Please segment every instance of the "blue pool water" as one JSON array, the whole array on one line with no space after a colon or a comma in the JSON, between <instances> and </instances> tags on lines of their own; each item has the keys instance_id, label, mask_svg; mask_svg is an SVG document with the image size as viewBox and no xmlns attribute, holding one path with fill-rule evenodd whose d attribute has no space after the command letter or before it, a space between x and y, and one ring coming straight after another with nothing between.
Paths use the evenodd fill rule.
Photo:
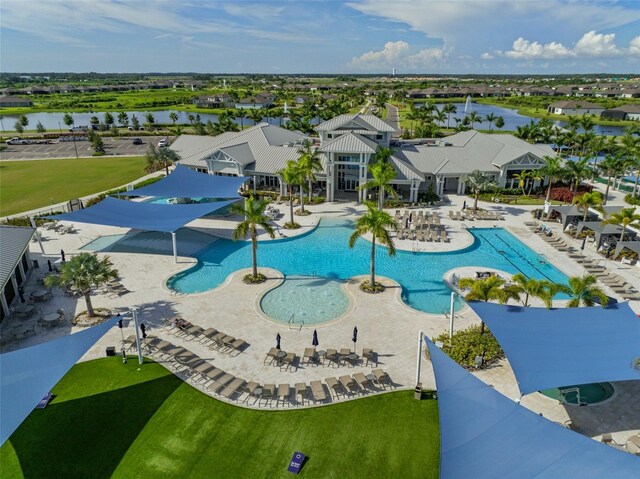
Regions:
<instances>
[{"instance_id":1,"label":"blue pool water","mask_svg":"<svg viewBox=\"0 0 640 479\"><path fill-rule=\"evenodd\" d=\"M273 319L283 322L289 322L294 325L311 325L321 323L338 317L345 313L349 304L349 300L343 289L343 281L334 279L300 276L287 276L286 280L281 285L265 294L261 301L260 305L263 312Z\"/></svg>"},{"instance_id":2,"label":"blue pool water","mask_svg":"<svg viewBox=\"0 0 640 479\"><path fill-rule=\"evenodd\" d=\"M388 257L386 248L378 247L376 254L376 273L392 278L402 285L404 301L415 309L430 313L441 313L449 309L450 291L443 281L444 272L457 267L472 266L496 268L513 274L521 272L530 277L561 283L567 283L567 277L552 265L502 228L470 229L475 238L474 244L463 251L444 253L418 253L398 251L396 257ZM258 266L275 268L286 276L295 275L323 277L343 280L353 276L369 274L370 243L360 238L353 249L348 249L348 239L353 231L352 223L339 219L323 219L316 229L301 237L259 243L258 254ZM202 292L219 286L228 275L239 269L250 267L251 261L250 243L220 240L197 254L198 265L171 278L168 283L169 287L181 293Z\"/></svg>"}]
</instances>

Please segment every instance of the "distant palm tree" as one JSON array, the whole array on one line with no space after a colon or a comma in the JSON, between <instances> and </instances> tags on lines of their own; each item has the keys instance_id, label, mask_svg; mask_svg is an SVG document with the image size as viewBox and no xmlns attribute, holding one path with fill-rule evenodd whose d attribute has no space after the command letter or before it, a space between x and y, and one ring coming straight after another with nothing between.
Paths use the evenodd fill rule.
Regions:
<instances>
[{"instance_id":1,"label":"distant palm tree","mask_svg":"<svg viewBox=\"0 0 640 479\"><path fill-rule=\"evenodd\" d=\"M492 131L492 126L494 122L495 122L497 118L493 112L491 112L485 116L485 120L489 123L489 130Z\"/></svg>"},{"instance_id":2,"label":"distant palm tree","mask_svg":"<svg viewBox=\"0 0 640 479\"><path fill-rule=\"evenodd\" d=\"M505 287L505 289L509 290L513 296L518 295L524 295L524 300L520 300L525 307L529 306L528 302L530 297L540 298L548 309L552 307L552 298L557 292L557 286L549 281L545 280L539 280L526 277L523 273L518 273L512 276L513 284Z\"/></svg>"},{"instance_id":3,"label":"distant palm tree","mask_svg":"<svg viewBox=\"0 0 640 479\"><path fill-rule=\"evenodd\" d=\"M488 175L479 171L480 170L474 170L473 172L464 178L465 185L467 186L474 195L474 205L473 209L477 211L477 206L479 197L482 192L487 189L496 185L493 179Z\"/></svg>"},{"instance_id":4,"label":"distant palm tree","mask_svg":"<svg viewBox=\"0 0 640 479\"><path fill-rule=\"evenodd\" d=\"M125 112L120 112L118 115L118 121L121 126L126 127L128 126L129 121L128 114Z\"/></svg>"},{"instance_id":5,"label":"distant palm tree","mask_svg":"<svg viewBox=\"0 0 640 479\"><path fill-rule=\"evenodd\" d=\"M564 170L563 163L560 157L556 156L545 156L541 157L544 165L540 172L546 176L549 180L546 196L545 202L549 203L553 185L556 180L562 175Z\"/></svg>"},{"instance_id":6,"label":"distant palm tree","mask_svg":"<svg viewBox=\"0 0 640 479\"><path fill-rule=\"evenodd\" d=\"M481 124L483 120L482 119L478 113L474 111L472 111L469 116L469 120L473 129L475 129L475 123L479 123Z\"/></svg>"},{"instance_id":7,"label":"distant palm tree","mask_svg":"<svg viewBox=\"0 0 640 479\"><path fill-rule=\"evenodd\" d=\"M297 162L293 160L290 160L286 162L286 167L278 172L285 184L289 185L289 196L290 218L290 224L292 228L295 224L293 210L294 191L292 186L297 185L304 184L305 179Z\"/></svg>"},{"instance_id":8,"label":"distant palm tree","mask_svg":"<svg viewBox=\"0 0 640 479\"><path fill-rule=\"evenodd\" d=\"M372 178L363 185L359 186L359 190L368 189L378 189L378 209L381 210L384 208L384 197L386 192L391 196L396 197L397 195L390 182L396 177L396 172L389 160L392 155L392 151L388 148L383 147L379 147L375 154L372 158L370 163L368 169L371 174Z\"/></svg>"},{"instance_id":9,"label":"distant palm tree","mask_svg":"<svg viewBox=\"0 0 640 479\"><path fill-rule=\"evenodd\" d=\"M608 155L598 164L598 168L607 178L607 183L604 198L603 204L607 203L609 191L611 183L611 178L615 177L623 172L625 165L623 158L619 155Z\"/></svg>"},{"instance_id":10,"label":"distant palm tree","mask_svg":"<svg viewBox=\"0 0 640 479\"><path fill-rule=\"evenodd\" d=\"M513 176L514 179L518 180L518 185L521 189L524 197L525 193L525 188L527 180L530 178L531 172L524 170L519 173L514 173Z\"/></svg>"},{"instance_id":11,"label":"distant palm tree","mask_svg":"<svg viewBox=\"0 0 640 479\"><path fill-rule=\"evenodd\" d=\"M590 208L597 208L601 206L603 201L602 195L599 192L596 191L592 192L587 192L580 196L574 198L573 203L577 206L583 210L583 222L586 221L587 216Z\"/></svg>"},{"instance_id":12,"label":"distant palm tree","mask_svg":"<svg viewBox=\"0 0 640 479\"><path fill-rule=\"evenodd\" d=\"M169 115L170 120L172 121L174 126L179 118L178 114L175 112L171 112Z\"/></svg>"},{"instance_id":13,"label":"distant palm tree","mask_svg":"<svg viewBox=\"0 0 640 479\"><path fill-rule=\"evenodd\" d=\"M498 130L499 130L504 127L505 123L504 119L502 116L498 116L495 121L495 125Z\"/></svg>"},{"instance_id":14,"label":"distant palm tree","mask_svg":"<svg viewBox=\"0 0 640 479\"><path fill-rule=\"evenodd\" d=\"M257 259L257 247L258 249L257 235L258 227L261 227L273 239L275 235L273 228L270 224L269 219L265 214L268 203L266 200L255 199L252 195L245 200L244 206L237 203L232 204L230 208L230 213L242 215L245 219L239 223L233 233L233 239L235 240L249 236L252 243L252 280L258 280Z\"/></svg>"},{"instance_id":15,"label":"distant palm tree","mask_svg":"<svg viewBox=\"0 0 640 479\"><path fill-rule=\"evenodd\" d=\"M264 117L263 114L262 110L259 108L255 108L251 110L250 110L248 114L248 116L254 123L254 125L256 125L262 121Z\"/></svg>"},{"instance_id":16,"label":"distant palm tree","mask_svg":"<svg viewBox=\"0 0 640 479\"><path fill-rule=\"evenodd\" d=\"M244 128L244 123L243 125L244 118L248 117L247 116L247 114L246 110L242 109L236 109L234 113L236 117L240 119L241 126L241 130L245 129Z\"/></svg>"},{"instance_id":17,"label":"distant palm tree","mask_svg":"<svg viewBox=\"0 0 640 479\"><path fill-rule=\"evenodd\" d=\"M195 120L195 116L192 114L188 114L188 119L190 123L191 124L193 125Z\"/></svg>"},{"instance_id":18,"label":"distant palm tree","mask_svg":"<svg viewBox=\"0 0 640 479\"><path fill-rule=\"evenodd\" d=\"M445 104L442 111L447 114L447 129L451 128L450 127L451 114L453 114L457 113L457 108L455 104L451 103L446 103L448 104Z\"/></svg>"},{"instance_id":19,"label":"distant palm tree","mask_svg":"<svg viewBox=\"0 0 640 479\"><path fill-rule=\"evenodd\" d=\"M311 203L313 194L312 186L317 181L316 174L322 171L322 164L319 153L313 146L312 140L305 140L297 152L299 156L298 163L303 175L307 179L308 183L309 203Z\"/></svg>"},{"instance_id":20,"label":"distant palm tree","mask_svg":"<svg viewBox=\"0 0 640 479\"><path fill-rule=\"evenodd\" d=\"M576 161L567 161L565 167L565 173L567 177L571 182L572 187L574 194L577 193L580 184L582 180L589 177L591 172L588 166L588 159L584 158Z\"/></svg>"},{"instance_id":21,"label":"distant palm tree","mask_svg":"<svg viewBox=\"0 0 640 479\"><path fill-rule=\"evenodd\" d=\"M349 247L353 248L358 238L370 234L372 234L370 264L370 273L369 286L374 289L376 285L375 280L375 259L376 241L383 245L387 246L389 256L395 256L396 252L395 246L389 231L397 231L398 226L394 219L386 212L376 209L375 204L368 202L364 202L368 210L356 220L354 232L349 239Z\"/></svg>"},{"instance_id":22,"label":"distant palm tree","mask_svg":"<svg viewBox=\"0 0 640 479\"><path fill-rule=\"evenodd\" d=\"M603 307L608 304L609 298L599 287L595 286L597 281L595 277L591 275L586 275L582 277L570 277L568 285L558 285L559 291L564 293L570 296L570 300L567 304L568 307L579 307L580 305L591 306L595 304L596 298Z\"/></svg>"},{"instance_id":23,"label":"distant palm tree","mask_svg":"<svg viewBox=\"0 0 640 479\"><path fill-rule=\"evenodd\" d=\"M480 279L468 278L461 278L458 285L462 289L471 289L463 298L467 301L480 301L484 302L497 301L501 304L505 304L511 299L520 300L519 296L516 291L503 288L506 280L496 275L492 275L487 278ZM485 327L484 322L481 322L481 335L484 331Z\"/></svg>"},{"instance_id":24,"label":"distant palm tree","mask_svg":"<svg viewBox=\"0 0 640 479\"><path fill-rule=\"evenodd\" d=\"M157 148L152 144L149 144L145 157L146 157L147 163L146 171L151 173L152 172L158 171L164 168L167 176L169 175L169 166L178 162L180 159L179 155L173 150L167 147Z\"/></svg>"},{"instance_id":25,"label":"distant palm tree","mask_svg":"<svg viewBox=\"0 0 640 479\"><path fill-rule=\"evenodd\" d=\"M92 305L91 296L92 289L107 283L109 280L118 278L118 271L112 268L108 255L101 259L94 253L83 252L73 257L68 261L62 264L59 275L50 275L45 277L45 286L50 287L56 286L61 287L72 288L80 292L83 296L85 300L87 308L87 315L90 317L96 317L95 312Z\"/></svg>"},{"instance_id":26,"label":"distant palm tree","mask_svg":"<svg viewBox=\"0 0 640 479\"><path fill-rule=\"evenodd\" d=\"M635 207L631 208L621 209L620 213L615 213L611 214L608 218L602 221L602 224L611 224L618 225L622 227L622 231L620 236L619 241L623 241L627 226L638 226L640 222L640 214L635 214Z\"/></svg>"}]
</instances>

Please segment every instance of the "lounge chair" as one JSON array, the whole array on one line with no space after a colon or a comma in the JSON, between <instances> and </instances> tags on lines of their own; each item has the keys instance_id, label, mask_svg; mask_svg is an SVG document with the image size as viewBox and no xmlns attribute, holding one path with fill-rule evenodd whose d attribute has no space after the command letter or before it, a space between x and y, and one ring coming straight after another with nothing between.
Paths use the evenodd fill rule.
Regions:
<instances>
[{"instance_id":1,"label":"lounge chair","mask_svg":"<svg viewBox=\"0 0 640 479\"><path fill-rule=\"evenodd\" d=\"M193 368L194 375L192 377L196 375L200 375L199 380L204 380L207 378L206 373L215 369L215 367L209 363L205 361L202 362L202 363Z\"/></svg>"},{"instance_id":2,"label":"lounge chair","mask_svg":"<svg viewBox=\"0 0 640 479\"><path fill-rule=\"evenodd\" d=\"M215 393L220 389L230 383L237 378L231 374L226 373L220 377L210 384L205 387Z\"/></svg>"},{"instance_id":3,"label":"lounge chair","mask_svg":"<svg viewBox=\"0 0 640 479\"><path fill-rule=\"evenodd\" d=\"M316 351L312 348L305 348L302 360L304 363L306 359L306 364L308 364L313 361L314 363L316 360Z\"/></svg>"},{"instance_id":4,"label":"lounge chair","mask_svg":"<svg viewBox=\"0 0 640 479\"><path fill-rule=\"evenodd\" d=\"M127 337L123 342L123 346L125 350L125 351L134 349L136 345L136 336L133 334Z\"/></svg>"},{"instance_id":5,"label":"lounge chair","mask_svg":"<svg viewBox=\"0 0 640 479\"><path fill-rule=\"evenodd\" d=\"M231 399L233 395L237 393L242 387L246 382L242 379L236 378L223 388L219 395L227 399Z\"/></svg>"},{"instance_id":6,"label":"lounge chair","mask_svg":"<svg viewBox=\"0 0 640 479\"><path fill-rule=\"evenodd\" d=\"M340 362L346 365L348 365L349 361L348 357L351 353L351 350L347 348L342 348L339 353L340 357Z\"/></svg>"},{"instance_id":7,"label":"lounge chair","mask_svg":"<svg viewBox=\"0 0 640 479\"><path fill-rule=\"evenodd\" d=\"M250 381L243 386L242 391L248 393L243 402L246 403L250 397L255 397L254 404L260 399L260 396L256 394L257 391L261 393L262 389L259 383L252 381Z\"/></svg>"},{"instance_id":8,"label":"lounge chair","mask_svg":"<svg viewBox=\"0 0 640 479\"><path fill-rule=\"evenodd\" d=\"M275 361L277 357L278 349L274 347L272 347L266 354L263 363L263 365L269 364L270 365Z\"/></svg>"},{"instance_id":9,"label":"lounge chair","mask_svg":"<svg viewBox=\"0 0 640 479\"><path fill-rule=\"evenodd\" d=\"M383 385L387 384L391 386L392 383L388 374L381 369L374 369L372 372L376 379L375 380L378 384L384 388L385 386Z\"/></svg>"},{"instance_id":10,"label":"lounge chair","mask_svg":"<svg viewBox=\"0 0 640 479\"><path fill-rule=\"evenodd\" d=\"M323 402L327 399L323 384L319 381L311 381L310 385L312 393L314 398L314 402Z\"/></svg>"},{"instance_id":11,"label":"lounge chair","mask_svg":"<svg viewBox=\"0 0 640 479\"><path fill-rule=\"evenodd\" d=\"M290 367L294 364L297 357L294 353L287 353L287 354L284 358L281 366L281 370L282 370L283 366L285 370L290 369Z\"/></svg>"},{"instance_id":12,"label":"lounge chair","mask_svg":"<svg viewBox=\"0 0 640 479\"><path fill-rule=\"evenodd\" d=\"M367 388L372 388L372 386L371 382L362 372L358 372L358 373L353 374L353 378L358 385L361 389L363 393L367 392Z\"/></svg>"},{"instance_id":13,"label":"lounge chair","mask_svg":"<svg viewBox=\"0 0 640 479\"><path fill-rule=\"evenodd\" d=\"M260 397L260 401L264 399L264 400L269 401L276 397L276 388L275 384L265 384L262 389L262 393Z\"/></svg>"},{"instance_id":14,"label":"lounge chair","mask_svg":"<svg viewBox=\"0 0 640 479\"><path fill-rule=\"evenodd\" d=\"M448 244L449 240L446 231L443 229L441 232L441 238L442 242L447 242Z\"/></svg>"},{"instance_id":15,"label":"lounge chair","mask_svg":"<svg viewBox=\"0 0 640 479\"><path fill-rule=\"evenodd\" d=\"M325 381L330 390L335 396L337 400L339 398L339 394L343 388L336 378L332 377L328 377Z\"/></svg>"},{"instance_id":16,"label":"lounge chair","mask_svg":"<svg viewBox=\"0 0 640 479\"><path fill-rule=\"evenodd\" d=\"M329 361L330 365L332 362L337 365L339 366L340 362L340 358L336 349L327 349L325 356L325 358Z\"/></svg>"},{"instance_id":17,"label":"lounge chair","mask_svg":"<svg viewBox=\"0 0 640 479\"><path fill-rule=\"evenodd\" d=\"M220 332L217 329L213 328L209 328L205 330L204 330L201 335L200 340L201 343L209 342L213 339L211 338Z\"/></svg>"},{"instance_id":18,"label":"lounge chair","mask_svg":"<svg viewBox=\"0 0 640 479\"><path fill-rule=\"evenodd\" d=\"M280 400L282 400L284 405L285 401L289 402L290 389L290 385L288 384L280 384L278 387L277 393L277 397L276 408L278 405Z\"/></svg>"},{"instance_id":19,"label":"lounge chair","mask_svg":"<svg viewBox=\"0 0 640 479\"><path fill-rule=\"evenodd\" d=\"M296 397L300 397L300 403L304 405L304 400L307 399L308 401L307 387L306 383L296 383L294 387L295 391Z\"/></svg>"},{"instance_id":20,"label":"lounge chair","mask_svg":"<svg viewBox=\"0 0 640 479\"><path fill-rule=\"evenodd\" d=\"M230 343L229 346L230 346L232 350L231 352L236 352L238 356L248 345L248 344L245 340L241 339L236 339L236 340Z\"/></svg>"},{"instance_id":21,"label":"lounge chair","mask_svg":"<svg viewBox=\"0 0 640 479\"><path fill-rule=\"evenodd\" d=\"M371 363L375 362L377 367L378 360L377 362L377 354L372 350L374 349L365 348L362 352L362 356L366 363L366 365L370 365L368 364Z\"/></svg>"},{"instance_id":22,"label":"lounge chair","mask_svg":"<svg viewBox=\"0 0 640 479\"><path fill-rule=\"evenodd\" d=\"M356 382L351 376L347 375L344 375L339 377L339 381L342 386L347 393L350 394L353 392L357 392L357 386Z\"/></svg>"}]
</instances>

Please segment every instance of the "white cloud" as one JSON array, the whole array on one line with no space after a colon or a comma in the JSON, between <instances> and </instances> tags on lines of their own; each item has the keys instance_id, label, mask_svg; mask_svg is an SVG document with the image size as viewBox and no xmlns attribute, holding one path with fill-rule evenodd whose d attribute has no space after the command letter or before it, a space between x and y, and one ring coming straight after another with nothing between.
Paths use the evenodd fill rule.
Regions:
<instances>
[{"instance_id":1,"label":"white cloud","mask_svg":"<svg viewBox=\"0 0 640 479\"><path fill-rule=\"evenodd\" d=\"M615 34L599 34L594 31L590 31L585 34L577 43L574 49L575 54L578 56L613 57L618 56L622 54L622 50L615 45Z\"/></svg>"},{"instance_id":2,"label":"white cloud","mask_svg":"<svg viewBox=\"0 0 640 479\"><path fill-rule=\"evenodd\" d=\"M640 36L637 36L631 40L629 47L629 54L635 56L640 56Z\"/></svg>"},{"instance_id":3,"label":"white cloud","mask_svg":"<svg viewBox=\"0 0 640 479\"><path fill-rule=\"evenodd\" d=\"M486 60L491 60L495 58L495 56L488 52L486 52L481 54L481 59Z\"/></svg>"},{"instance_id":4,"label":"white cloud","mask_svg":"<svg viewBox=\"0 0 640 479\"><path fill-rule=\"evenodd\" d=\"M436 62L442 60L445 56L444 50L440 48L429 48L420 50L415 53L411 53L411 47L406 41L397 41L395 42L387 42L382 50L376 51L372 50L352 59L349 66L359 70L376 71L397 67L398 68L423 68Z\"/></svg>"},{"instance_id":5,"label":"white cloud","mask_svg":"<svg viewBox=\"0 0 640 479\"><path fill-rule=\"evenodd\" d=\"M520 37L512 44L512 50L503 52L503 55L509 58L516 59L553 59L564 58L574 55L571 51L562 45L561 43L553 42L546 44L541 44L537 42L531 42L521 37Z\"/></svg>"}]
</instances>

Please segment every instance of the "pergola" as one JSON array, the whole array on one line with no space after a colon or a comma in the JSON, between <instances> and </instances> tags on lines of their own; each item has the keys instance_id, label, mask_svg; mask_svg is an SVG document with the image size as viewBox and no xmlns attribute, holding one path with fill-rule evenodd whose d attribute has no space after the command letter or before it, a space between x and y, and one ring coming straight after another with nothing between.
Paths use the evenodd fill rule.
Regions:
<instances>
[{"instance_id":1,"label":"pergola","mask_svg":"<svg viewBox=\"0 0 640 479\"><path fill-rule=\"evenodd\" d=\"M555 205L551 207L551 211L559 213L561 217L562 230L564 231L567 227L570 224L577 219L579 222L584 216L584 211L574 205ZM596 219L598 216L590 211L587 215L587 219Z\"/></svg>"},{"instance_id":2,"label":"pergola","mask_svg":"<svg viewBox=\"0 0 640 479\"><path fill-rule=\"evenodd\" d=\"M620 241L616 244L616 248L613 255L614 260L623 250L627 249L638 254L640 258L640 241Z\"/></svg>"},{"instance_id":3,"label":"pergola","mask_svg":"<svg viewBox=\"0 0 640 479\"><path fill-rule=\"evenodd\" d=\"M577 236L586 228L594 232L595 236L595 244L596 250L600 248L604 236L614 236L619 237L622 232L622 227L611 224L603 224L602 221L588 221L584 222L580 221L577 228L576 235Z\"/></svg>"}]
</instances>

